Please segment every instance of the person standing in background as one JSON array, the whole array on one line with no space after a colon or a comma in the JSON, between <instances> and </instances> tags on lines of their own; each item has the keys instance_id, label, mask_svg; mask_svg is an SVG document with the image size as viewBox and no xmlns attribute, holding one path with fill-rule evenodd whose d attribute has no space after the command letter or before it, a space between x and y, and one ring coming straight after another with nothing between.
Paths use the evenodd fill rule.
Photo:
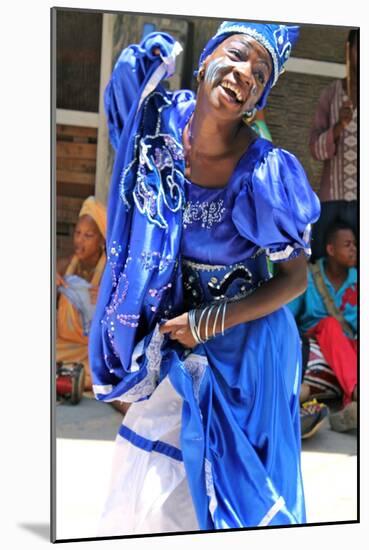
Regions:
<instances>
[{"instance_id":1,"label":"person standing in background","mask_svg":"<svg viewBox=\"0 0 369 550\"><path fill-rule=\"evenodd\" d=\"M353 28L349 33L346 45L346 60L347 76L343 79L334 80L320 95L310 134L310 150L314 159L324 162L321 179L319 194L321 202L321 214L320 218L313 228L312 241L312 261L325 255L323 237L329 225L335 222L337 218L350 225L357 237L357 52L358 30Z\"/></svg>"}]
</instances>

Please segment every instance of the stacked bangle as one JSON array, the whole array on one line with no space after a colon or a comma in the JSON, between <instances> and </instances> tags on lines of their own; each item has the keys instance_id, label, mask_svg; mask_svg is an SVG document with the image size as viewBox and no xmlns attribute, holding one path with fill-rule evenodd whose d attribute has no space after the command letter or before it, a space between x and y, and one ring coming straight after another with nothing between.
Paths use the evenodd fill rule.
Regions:
<instances>
[{"instance_id":1,"label":"stacked bangle","mask_svg":"<svg viewBox=\"0 0 369 550\"><path fill-rule=\"evenodd\" d=\"M207 306L203 309L199 311L201 311L198 321L196 321L196 312L199 310L190 310L188 316L190 329L193 337L198 344L206 342L209 338L209 325L213 309L217 308L212 329L212 333L211 337L215 337L216 333L216 327L219 315L223 306L221 326L221 334L224 335L225 325L225 315L227 306L227 302L225 301L216 305ZM206 313L205 330L205 338L201 338L201 323L204 318Z\"/></svg>"}]
</instances>

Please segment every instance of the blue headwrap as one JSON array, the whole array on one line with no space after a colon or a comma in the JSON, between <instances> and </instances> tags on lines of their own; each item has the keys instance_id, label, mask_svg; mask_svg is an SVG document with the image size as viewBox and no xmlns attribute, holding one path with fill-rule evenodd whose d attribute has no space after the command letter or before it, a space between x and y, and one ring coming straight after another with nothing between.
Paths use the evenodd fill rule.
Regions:
<instances>
[{"instance_id":1,"label":"blue headwrap","mask_svg":"<svg viewBox=\"0 0 369 550\"><path fill-rule=\"evenodd\" d=\"M206 45L199 59L199 67L203 63L207 56L213 52L220 43L233 34L246 34L261 44L270 54L272 61L272 74L265 87L263 93L256 106L257 110L265 107L267 97L271 89L277 81L284 68L284 66L290 55L292 47L298 39L299 31L299 26L290 26L275 24L266 24L247 22L236 22L224 21L220 26L215 34Z\"/></svg>"}]
</instances>

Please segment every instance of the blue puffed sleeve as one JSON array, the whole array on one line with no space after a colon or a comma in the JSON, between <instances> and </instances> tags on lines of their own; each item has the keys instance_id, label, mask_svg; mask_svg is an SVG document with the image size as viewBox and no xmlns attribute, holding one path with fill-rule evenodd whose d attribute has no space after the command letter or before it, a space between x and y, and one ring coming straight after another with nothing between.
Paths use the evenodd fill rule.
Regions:
<instances>
[{"instance_id":1,"label":"blue puffed sleeve","mask_svg":"<svg viewBox=\"0 0 369 550\"><path fill-rule=\"evenodd\" d=\"M107 118L110 140L115 150L117 149L122 130L133 105L137 102L144 83L162 63L168 61L166 65L168 78L174 71L174 64L170 61L174 45L178 46L173 37L166 33L155 32L150 34L138 45L131 45L122 51L116 62L109 82L105 90L104 103ZM157 47L160 51L160 56L153 53Z\"/></svg>"},{"instance_id":2,"label":"blue puffed sleeve","mask_svg":"<svg viewBox=\"0 0 369 550\"><path fill-rule=\"evenodd\" d=\"M276 262L291 259L303 252L307 257L311 254L310 245L311 224L317 220L320 214L320 202L310 185L302 166L295 156L282 149L271 146L262 157L246 175L235 202L232 214L233 221L241 235L256 245L265 250L270 259Z\"/></svg>"}]
</instances>

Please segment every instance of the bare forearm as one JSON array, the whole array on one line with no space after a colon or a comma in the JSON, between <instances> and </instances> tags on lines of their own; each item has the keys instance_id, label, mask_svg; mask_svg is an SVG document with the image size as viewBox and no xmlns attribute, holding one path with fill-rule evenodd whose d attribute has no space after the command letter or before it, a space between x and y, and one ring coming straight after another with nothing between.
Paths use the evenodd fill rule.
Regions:
<instances>
[{"instance_id":1,"label":"bare forearm","mask_svg":"<svg viewBox=\"0 0 369 550\"><path fill-rule=\"evenodd\" d=\"M265 316L275 311L301 294L306 289L306 274L300 274L292 276L284 272L280 272L274 277L265 283L249 296L241 300L234 302L228 304L225 322L225 328L229 328L238 324L251 321Z\"/></svg>"}]
</instances>

